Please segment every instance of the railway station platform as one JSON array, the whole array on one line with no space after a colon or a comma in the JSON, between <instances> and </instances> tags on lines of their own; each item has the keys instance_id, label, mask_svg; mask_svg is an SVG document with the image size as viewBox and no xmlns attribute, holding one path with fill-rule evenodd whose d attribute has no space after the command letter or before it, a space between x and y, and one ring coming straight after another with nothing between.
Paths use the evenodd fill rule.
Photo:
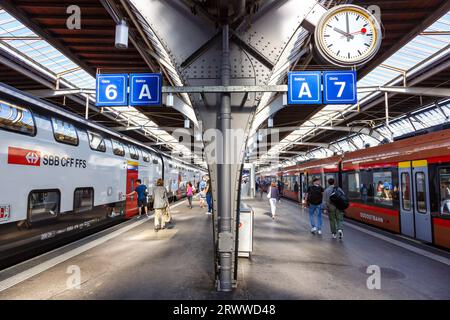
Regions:
<instances>
[{"instance_id":1,"label":"railway station platform","mask_svg":"<svg viewBox=\"0 0 450 320\"><path fill-rule=\"evenodd\" d=\"M181 201L171 206L175 224L174 228L154 232L153 227L153 218L136 218L0 272L0 300L13 299L172 299L181 300L236 299L244 300L337 299L450 299L450 253L347 220L344 223L344 240L332 239L326 215L322 235L310 234L309 214L296 203L283 199L278 204L278 217L274 222L271 217L269 205L264 194L263 198L246 201L254 209L254 246L251 258L239 258L238 285L233 292L217 292L214 288L213 255L211 217L194 202L194 209L187 208L187 201ZM368 289L367 282L372 273L367 273L368 266L379 266L381 278L378 289ZM82 280L79 288L68 288L76 269Z\"/></svg>"}]
</instances>

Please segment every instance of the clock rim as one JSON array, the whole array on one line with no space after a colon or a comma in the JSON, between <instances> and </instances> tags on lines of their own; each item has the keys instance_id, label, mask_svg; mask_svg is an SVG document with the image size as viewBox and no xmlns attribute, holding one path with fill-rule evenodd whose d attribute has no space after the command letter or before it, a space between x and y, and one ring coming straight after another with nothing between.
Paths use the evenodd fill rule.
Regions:
<instances>
[{"instance_id":1,"label":"clock rim","mask_svg":"<svg viewBox=\"0 0 450 320\"><path fill-rule=\"evenodd\" d=\"M345 4L336 6L326 12L320 19L315 31L314 37L315 39L316 48L320 55L327 61L335 65L340 66L358 66L366 63L372 59L379 50L381 46L381 28L379 23L377 19L368 11L362 7L355 5L349 4ZM325 48L324 45L323 37L321 37L325 25L325 21L329 20L330 17L334 15L339 11L346 11L344 10L356 11L368 17L369 21L374 27L375 34L376 38L375 43L372 48L370 53L365 56L365 57L353 60L354 61L346 61L342 60L330 55Z\"/></svg>"}]
</instances>

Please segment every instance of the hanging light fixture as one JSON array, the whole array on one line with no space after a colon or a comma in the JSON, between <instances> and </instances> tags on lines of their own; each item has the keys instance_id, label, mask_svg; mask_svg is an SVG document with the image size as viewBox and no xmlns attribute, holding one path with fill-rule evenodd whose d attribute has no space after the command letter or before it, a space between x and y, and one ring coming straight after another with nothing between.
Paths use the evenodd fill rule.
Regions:
<instances>
[{"instance_id":1,"label":"hanging light fixture","mask_svg":"<svg viewBox=\"0 0 450 320\"><path fill-rule=\"evenodd\" d=\"M125 20L122 19L120 23L116 25L115 40L115 47L119 49L127 49L128 47L128 34L129 28Z\"/></svg>"}]
</instances>

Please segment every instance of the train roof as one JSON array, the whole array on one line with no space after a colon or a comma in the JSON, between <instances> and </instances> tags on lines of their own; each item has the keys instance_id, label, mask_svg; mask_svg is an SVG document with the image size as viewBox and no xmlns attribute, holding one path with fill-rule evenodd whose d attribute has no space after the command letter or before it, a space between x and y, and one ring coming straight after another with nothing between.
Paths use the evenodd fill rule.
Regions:
<instances>
[{"instance_id":1,"label":"train roof","mask_svg":"<svg viewBox=\"0 0 450 320\"><path fill-rule=\"evenodd\" d=\"M408 161L425 159L444 156L448 156L450 149L450 129L440 131L396 141L388 144L381 145L344 154L342 161L343 168L350 166L365 164L363 165L382 163L392 163L404 161Z\"/></svg>"},{"instance_id":2,"label":"train roof","mask_svg":"<svg viewBox=\"0 0 450 320\"><path fill-rule=\"evenodd\" d=\"M138 146L175 161L186 166L193 167L201 171L205 171L201 168L174 158L145 144L127 136L118 133L106 127L83 118L80 116L67 110L65 110L49 102L22 91L14 88L3 83L0 83L0 98L5 100L10 103L29 108L34 111L39 111L45 114L56 115L80 127L82 127L106 134L114 138L120 139Z\"/></svg>"}]
</instances>

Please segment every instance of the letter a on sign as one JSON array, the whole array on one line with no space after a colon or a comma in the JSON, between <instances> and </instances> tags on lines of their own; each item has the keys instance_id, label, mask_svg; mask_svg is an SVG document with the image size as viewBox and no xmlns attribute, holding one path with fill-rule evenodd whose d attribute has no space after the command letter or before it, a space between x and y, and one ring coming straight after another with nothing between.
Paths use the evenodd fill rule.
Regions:
<instances>
[{"instance_id":1,"label":"letter a on sign","mask_svg":"<svg viewBox=\"0 0 450 320\"><path fill-rule=\"evenodd\" d=\"M139 97L140 100L144 98L144 97L148 99L151 99L151 96L150 91L148 85L145 84L144 86L143 84Z\"/></svg>"},{"instance_id":2,"label":"letter a on sign","mask_svg":"<svg viewBox=\"0 0 450 320\"><path fill-rule=\"evenodd\" d=\"M288 90L287 94L288 98L287 104L290 105L321 104L322 104L322 89L321 91L322 76L320 71L294 71L288 73Z\"/></svg>"},{"instance_id":3,"label":"letter a on sign","mask_svg":"<svg viewBox=\"0 0 450 320\"><path fill-rule=\"evenodd\" d=\"M300 91L298 98L302 99L305 94L308 98L312 98L311 92L309 86L307 82L303 82L301 86Z\"/></svg>"},{"instance_id":4,"label":"letter a on sign","mask_svg":"<svg viewBox=\"0 0 450 320\"><path fill-rule=\"evenodd\" d=\"M130 106L156 106L161 105L162 95L162 75L159 73L154 73L150 74L130 74Z\"/></svg>"}]
</instances>

